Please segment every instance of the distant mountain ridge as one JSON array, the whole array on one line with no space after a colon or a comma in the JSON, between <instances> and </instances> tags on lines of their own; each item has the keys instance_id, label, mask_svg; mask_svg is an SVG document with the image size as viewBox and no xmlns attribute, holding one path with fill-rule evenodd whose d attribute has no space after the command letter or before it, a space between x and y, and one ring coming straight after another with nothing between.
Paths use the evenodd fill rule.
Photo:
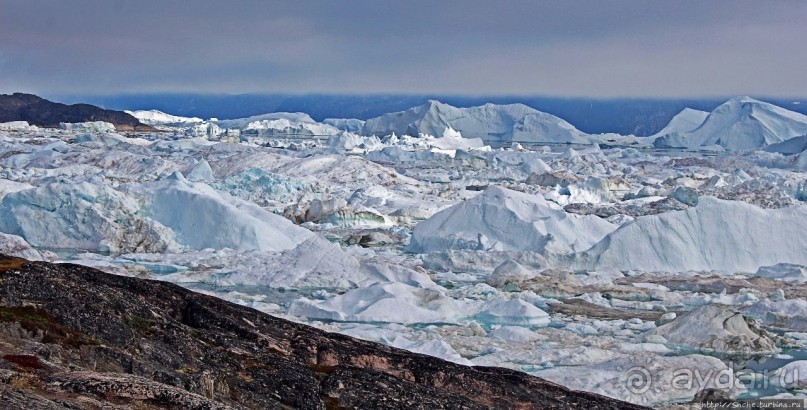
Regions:
<instances>
[{"instance_id":1,"label":"distant mountain ridge","mask_svg":"<svg viewBox=\"0 0 807 410\"><path fill-rule=\"evenodd\" d=\"M90 104L77 104L69 105L50 101L32 94L15 93L0 95L0 122L25 121L32 125L44 127L59 127L60 123L76 123L98 121L103 121L113 124L119 131L151 131L156 130L150 126L143 124L137 119L129 114L120 111L108 110Z\"/></svg>"}]
</instances>

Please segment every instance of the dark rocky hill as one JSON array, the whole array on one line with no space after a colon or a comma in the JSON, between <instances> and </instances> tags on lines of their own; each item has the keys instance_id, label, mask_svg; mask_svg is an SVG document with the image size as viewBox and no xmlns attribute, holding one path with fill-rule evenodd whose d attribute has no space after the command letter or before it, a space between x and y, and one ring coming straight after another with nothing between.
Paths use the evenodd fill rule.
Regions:
<instances>
[{"instance_id":1,"label":"dark rocky hill","mask_svg":"<svg viewBox=\"0 0 807 410\"><path fill-rule=\"evenodd\" d=\"M0 95L0 122L21 121L26 121L30 124L43 127L58 127L60 123L76 123L94 121L103 121L111 123L120 131L156 131L153 127L142 124L134 117L122 111L107 110L88 104L77 104L69 105L53 102L31 94L15 93L8 95Z\"/></svg>"},{"instance_id":2,"label":"dark rocky hill","mask_svg":"<svg viewBox=\"0 0 807 410\"><path fill-rule=\"evenodd\" d=\"M539 408L631 409L640 407L593 394L575 391L516 371L499 368L469 367L297 324L167 283L113 275L78 265L44 263L0 256L0 408L72 409L77 408L175 408L180 409L273 408L416 408L420 409Z\"/></svg>"}]
</instances>

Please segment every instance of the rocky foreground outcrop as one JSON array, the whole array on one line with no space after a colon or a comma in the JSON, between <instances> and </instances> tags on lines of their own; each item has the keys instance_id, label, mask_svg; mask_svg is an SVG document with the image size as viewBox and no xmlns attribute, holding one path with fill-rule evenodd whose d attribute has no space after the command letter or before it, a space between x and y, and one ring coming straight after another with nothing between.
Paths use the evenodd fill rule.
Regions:
<instances>
[{"instance_id":1,"label":"rocky foreground outcrop","mask_svg":"<svg viewBox=\"0 0 807 410\"><path fill-rule=\"evenodd\" d=\"M43 127L59 127L61 123L76 123L102 121L113 124L118 131L157 131L153 127L143 124L136 118L122 111L108 110L88 104L76 104L70 105L53 102L31 94L16 93L7 95L0 94L0 123L16 121L26 121L30 124Z\"/></svg>"},{"instance_id":2,"label":"rocky foreground outcrop","mask_svg":"<svg viewBox=\"0 0 807 410\"><path fill-rule=\"evenodd\" d=\"M469 367L297 324L167 283L113 275L83 266L37 262L0 256L0 408L51 409L78 408L167 408L200 409L255 408L463 408L571 408L604 409L640 408L631 404L588 393L572 391L560 385L504 368Z\"/></svg>"}]
</instances>

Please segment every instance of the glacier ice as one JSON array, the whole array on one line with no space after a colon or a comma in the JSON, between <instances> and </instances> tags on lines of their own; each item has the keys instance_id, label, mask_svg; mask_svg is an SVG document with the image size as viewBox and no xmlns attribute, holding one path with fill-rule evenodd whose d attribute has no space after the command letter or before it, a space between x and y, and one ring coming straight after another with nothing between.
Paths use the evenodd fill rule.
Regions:
<instances>
[{"instance_id":1,"label":"glacier ice","mask_svg":"<svg viewBox=\"0 0 807 410\"><path fill-rule=\"evenodd\" d=\"M562 210L552 206L543 197L526 194L495 186L491 186L477 196L438 213L431 218L418 224L415 228L408 250L412 252L425 253L455 249L509 251L529 251L539 253L546 251L565 252L587 249L617 227L597 217L568 214Z\"/></svg>"},{"instance_id":2,"label":"glacier ice","mask_svg":"<svg viewBox=\"0 0 807 410\"><path fill-rule=\"evenodd\" d=\"M649 138L652 138L674 133L686 133L694 130L703 124L704 120L708 117L709 113L704 111L686 108L673 117L669 123L661 130Z\"/></svg>"},{"instance_id":3,"label":"glacier ice","mask_svg":"<svg viewBox=\"0 0 807 410\"><path fill-rule=\"evenodd\" d=\"M728 307L716 305L703 305L650 332L651 335L657 335L662 337L670 344L702 350L708 350L726 353L741 353L774 352L778 351L773 340L766 335L757 333L749 326L748 319L741 314Z\"/></svg>"},{"instance_id":4,"label":"glacier ice","mask_svg":"<svg viewBox=\"0 0 807 410\"><path fill-rule=\"evenodd\" d=\"M549 324L550 319L548 314L539 308L521 299L512 299L507 301L501 300L494 300L484 306L480 312L476 314L475 318L479 321L485 323L504 325L539 326L543 326Z\"/></svg>"},{"instance_id":5,"label":"glacier ice","mask_svg":"<svg viewBox=\"0 0 807 410\"><path fill-rule=\"evenodd\" d=\"M807 207L795 206L778 209L764 209L740 201L728 201L706 196L699 199L698 205L687 210L640 217L609 234L601 241L580 255L580 266L614 267L619 269L675 272L691 270L729 272L754 272L761 267L781 263L807 264L807 239L804 233L807 228Z\"/></svg>"},{"instance_id":6,"label":"glacier ice","mask_svg":"<svg viewBox=\"0 0 807 410\"><path fill-rule=\"evenodd\" d=\"M807 289L804 233L807 159L800 116L747 98L737 98L709 113L685 109L654 137L587 135L560 119L516 104L458 108L435 102L368 121L339 119L317 122L305 113L273 113L235 120L188 118L152 111L134 112L161 132L116 133L104 125L85 124L43 129L25 124L0 124L0 251L33 259L82 263L119 275L135 275L174 283L256 309L334 331L474 365L509 367L585 389L651 405L690 400L698 389L659 388L637 396L624 388L625 370L639 365L664 384L669 381L672 366L707 372L730 372L726 351L739 360L793 348L792 362L807 348ZM677 149L655 148L653 140L686 143ZM732 394L772 394L736 388ZM797 391L779 386L780 395Z\"/></svg>"},{"instance_id":7,"label":"glacier ice","mask_svg":"<svg viewBox=\"0 0 807 410\"><path fill-rule=\"evenodd\" d=\"M191 124L194 123L200 123L204 121L203 119L196 117L185 117L173 115L157 110L139 110L131 111L127 110L125 112L133 116L144 124L155 126L160 125L178 126Z\"/></svg>"},{"instance_id":8,"label":"glacier ice","mask_svg":"<svg viewBox=\"0 0 807 410\"><path fill-rule=\"evenodd\" d=\"M21 237L0 232L0 254L28 259L29 260L41 260L43 259L42 255Z\"/></svg>"},{"instance_id":9,"label":"glacier ice","mask_svg":"<svg viewBox=\"0 0 807 410\"><path fill-rule=\"evenodd\" d=\"M429 101L423 105L398 113L391 113L367 120L361 132L366 135L387 135L393 133L415 135L424 134L436 136L441 135L449 127L460 132L467 138L479 138L486 143L498 146L506 142L565 142L586 143L591 141L586 135L567 122L553 115L541 112L521 104L501 105L488 104L478 107L458 108L436 101Z\"/></svg>"},{"instance_id":10,"label":"glacier ice","mask_svg":"<svg viewBox=\"0 0 807 410\"><path fill-rule=\"evenodd\" d=\"M312 236L310 232L277 215L268 212L253 204L212 189L208 184L188 181L181 173L176 172L169 178L154 183L142 192L149 202L146 206L149 215L155 220L172 229L176 236L177 241L194 249L218 248L229 248L237 250L257 250L279 251L293 248Z\"/></svg>"},{"instance_id":11,"label":"glacier ice","mask_svg":"<svg viewBox=\"0 0 807 410\"><path fill-rule=\"evenodd\" d=\"M169 229L142 216L140 206L133 198L103 184L86 181L77 183L54 182L34 188L7 194L0 203L0 231L21 236L32 245L47 248L77 249L102 252L160 252L174 245Z\"/></svg>"},{"instance_id":12,"label":"glacier ice","mask_svg":"<svg viewBox=\"0 0 807 410\"><path fill-rule=\"evenodd\" d=\"M654 142L656 147L676 147L693 148L717 145L732 150L742 150L753 149L784 141L791 138L807 134L807 116L767 103L752 99L748 97L738 97L730 100L716 108L712 111L702 124L693 130L684 132L678 131L657 137Z\"/></svg>"}]
</instances>

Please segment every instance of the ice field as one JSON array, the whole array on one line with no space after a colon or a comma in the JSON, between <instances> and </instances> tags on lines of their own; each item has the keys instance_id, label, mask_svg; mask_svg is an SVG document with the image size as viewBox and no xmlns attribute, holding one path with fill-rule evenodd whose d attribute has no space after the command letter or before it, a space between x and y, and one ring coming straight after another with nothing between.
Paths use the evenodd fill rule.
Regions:
<instances>
[{"instance_id":1,"label":"ice field","mask_svg":"<svg viewBox=\"0 0 807 410\"><path fill-rule=\"evenodd\" d=\"M131 112L137 118L164 131L122 134L106 123L63 124L59 129L38 128L21 122L0 124L0 252L34 259L85 264L113 273L163 280L324 329L468 364L514 368L573 387L651 406L690 400L702 388L720 386L739 398L805 396L807 379L807 116L743 96L729 100L710 113L685 109L654 137L583 133L562 119L518 104L457 108L437 101L368 120L334 119L317 122L305 113L274 113L232 121L179 117L157 111ZM676 369L708 375L683 386L674 379ZM631 384L637 370L647 383Z\"/></svg>"}]
</instances>

